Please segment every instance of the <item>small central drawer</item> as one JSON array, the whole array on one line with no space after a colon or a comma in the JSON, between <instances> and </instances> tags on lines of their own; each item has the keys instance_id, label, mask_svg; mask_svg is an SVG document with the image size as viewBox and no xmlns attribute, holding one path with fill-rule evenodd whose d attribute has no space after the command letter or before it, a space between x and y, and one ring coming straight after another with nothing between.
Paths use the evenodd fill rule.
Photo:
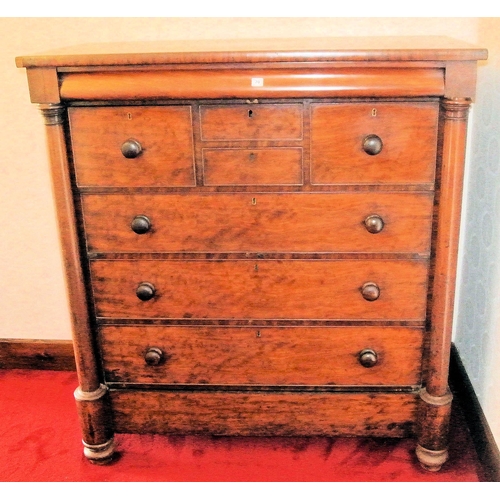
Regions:
<instances>
[{"instance_id":1,"label":"small central drawer","mask_svg":"<svg viewBox=\"0 0 500 500\"><path fill-rule=\"evenodd\" d=\"M201 138L205 141L265 140L301 140L303 135L302 118L302 104L277 105L249 104L247 105L234 105L220 106L204 105L200 106L201 124Z\"/></svg>"},{"instance_id":2,"label":"small central drawer","mask_svg":"<svg viewBox=\"0 0 500 500\"><path fill-rule=\"evenodd\" d=\"M223 186L238 185L301 185L303 181L302 170L302 148L285 148L211 149L205 148L203 152L203 176L205 185L219 185Z\"/></svg>"},{"instance_id":3,"label":"small central drawer","mask_svg":"<svg viewBox=\"0 0 500 500\"><path fill-rule=\"evenodd\" d=\"M101 326L99 336L106 381L111 382L134 383L193 384L327 385L392 385L411 386L420 382L423 331L418 328L384 327L225 327L203 326L167 326L135 325L131 326Z\"/></svg>"}]
</instances>

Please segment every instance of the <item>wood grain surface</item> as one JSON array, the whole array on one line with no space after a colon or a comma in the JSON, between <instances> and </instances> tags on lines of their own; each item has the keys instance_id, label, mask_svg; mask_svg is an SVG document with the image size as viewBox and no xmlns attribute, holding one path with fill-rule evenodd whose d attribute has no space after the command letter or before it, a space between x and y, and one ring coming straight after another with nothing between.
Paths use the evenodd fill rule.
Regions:
<instances>
[{"instance_id":1,"label":"wood grain surface","mask_svg":"<svg viewBox=\"0 0 500 500\"><path fill-rule=\"evenodd\" d=\"M402 103L377 102L379 103L315 104L311 106L311 183L316 184L344 184L401 183L407 184L432 182L434 178L438 117L438 102ZM376 134L382 140L383 146L382 151L376 155L368 155L362 148L364 137Z\"/></svg>"},{"instance_id":2,"label":"wood grain surface","mask_svg":"<svg viewBox=\"0 0 500 500\"><path fill-rule=\"evenodd\" d=\"M89 302L87 292L85 272L82 267L82 252L78 238L78 222L75 203L73 196L66 138L63 123L66 114L63 106L41 105L40 108L45 119L47 148L51 171L52 187L58 219L58 227L66 280L66 286L71 314L71 331L79 384L83 391L92 391L99 387L100 383L99 361L94 350L95 346L92 336L92 321L89 315Z\"/></svg>"},{"instance_id":3,"label":"wood grain surface","mask_svg":"<svg viewBox=\"0 0 500 500\"><path fill-rule=\"evenodd\" d=\"M417 409L417 396L413 393L389 394L343 394L279 393L275 394L226 392L213 393L193 392L131 391L112 391L110 393L116 432L176 434L249 435L272 436L300 435L304 436L325 435L403 437L413 435Z\"/></svg>"},{"instance_id":4,"label":"wood grain surface","mask_svg":"<svg viewBox=\"0 0 500 500\"><path fill-rule=\"evenodd\" d=\"M75 357L72 340L51 340L29 339L0 339L0 369L29 369L59 371L75 371Z\"/></svg>"},{"instance_id":5,"label":"wood grain surface","mask_svg":"<svg viewBox=\"0 0 500 500\"><path fill-rule=\"evenodd\" d=\"M191 112L190 106L117 106L119 107L69 108L69 115L72 138L72 147L78 186L191 186L195 184ZM142 146L142 153L137 158L125 158L121 151L122 144L129 139L137 140Z\"/></svg>"},{"instance_id":6,"label":"wood grain surface","mask_svg":"<svg viewBox=\"0 0 500 500\"><path fill-rule=\"evenodd\" d=\"M431 220L433 193L251 193L183 194L170 193L162 195L140 194L87 194L82 197L88 249L92 252L352 252L391 252L428 254L430 250ZM147 215L152 227L146 234L136 234L131 228L131 223L136 215ZM374 234L367 231L364 222L369 215L379 215L384 222L382 232Z\"/></svg>"},{"instance_id":7,"label":"wood grain surface","mask_svg":"<svg viewBox=\"0 0 500 500\"><path fill-rule=\"evenodd\" d=\"M381 385L410 386L419 384L423 332L418 328L376 327L341 327L337 328L305 327L277 328L273 327L245 328L194 326L177 326L161 327L141 325L128 326L101 326L99 336L106 381L111 382L182 384L334 385ZM158 366L149 366L143 358L150 347L160 348L165 357ZM366 368L359 363L359 353L365 349L373 349L377 354L377 362L374 367Z\"/></svg>"},{"instance_id":8,"label":"wood grain surface","mask_svg":"<svg viewBox=\"0 0 500 500\"><path fill-rule=\"evenodd\" d=\"M442 128L443 145L439 160L440 170L440 182L437 231L435 238L436 258L432 291L429 360L429 368L426 380L427 391L434 396L442 396L448 392L448 375L453 321L455 289L459 241L466 140L467 136L467 122L470 103L469 99L443 100Z\"/></svg>"},{"instance_id":9,"label":"wood grain surface","mask_svg":"<svg viewBox=\"0 0 500 500\"><path fill-rule=\"evenodd\" d=\"M343 319L420 320L425 317L428 261L424 260L403 261L381 260L248 260L219 261L207 260L100 260L91 262L91 267L97 316L121 318L178 318L329 319ZM137 298L136 289L141 282L151 282L157 290L154 299L144 302ZM361 287L368 282L375 282L380 288L380 299L370 302L361 297Z\"/></svg>"},{"instance_id":10,"label":"wood grain surface","mask_svg":"<svg viewBox=\"0 0 500 500\"><path fill-rule=\"evenodd\" d=\"M361 36L359 37L315 37L187 40L126 41L110 43L88 43L30 55L19 56L15 59L18 67L47 66L99 66L163 64L178 63L182 64L209 63L237 63L321 61L333 62L340 61L355 61L359 64L376 61L403 61L408 67L412 62L425 61L471 60L487 58L487 51L480 47L448 37L437 36Z\"/></svg>"},{"instance_id":11,"label":"wood grain surface","mask_svg":"<svg viewBox=\"0 0 500 500\"><path fill-rule=\"evenodd\" d=\"M302 148L247 148L243 149L225 148L213 149L203 148L203 174L204 184L210 186L273 185L299 185L303 184L302 165L302 159L303 155Z\"/></svg>"},{"instance_id":12,"label":"wood grain surface","mask_svg":"<svg viewBox=\"0 0 500 500\"><path fill-rule=\"evenodd\" d=\"M303 135L302 124L302 104L258 104L253 103L245 105L200 105L201 139L207 141L252 140L301 140Z\"/></svg>"},{"instance_id":13,"label":"wood grain surface","mask_svg":"<svg viewBox=\"0 0 500 500\"><path fill-rule=\"evenodd\" d=\"M62 73L60 94L63 99L80 100L188 99L278 98L317 97L422 97L442 95L445 91L443 70L436 68L418 68L410 69L406 67L384 68L347 68L343 66L336 68L334 63L326 64L326 71L316 65L311 69L307 70L273 67L247 69L235 68L231 69L221 68L215 71L205 69L176 71L177 67L167 71L154 68L150 71L133 71L117 72L113 71ZM263 85L254 86L255 78L262 79Z\"/></svg>"}]
</instances>

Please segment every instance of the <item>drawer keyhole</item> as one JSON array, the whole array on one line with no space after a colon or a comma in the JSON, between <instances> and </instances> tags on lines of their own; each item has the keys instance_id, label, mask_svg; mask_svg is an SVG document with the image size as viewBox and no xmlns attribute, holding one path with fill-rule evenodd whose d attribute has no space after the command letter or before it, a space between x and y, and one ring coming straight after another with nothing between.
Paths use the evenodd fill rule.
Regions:
<instances>
[{"instance_id":1,"label":"drawer keyhole","mask_svg":"<svg viewBox=\"0 0 500 500\"><path fill-rule=\"evenodd\" d=\"M254 110L250 109L248 111L248 117L251 118L253 117L253 111Z\"/></svg>"}]
</instances>

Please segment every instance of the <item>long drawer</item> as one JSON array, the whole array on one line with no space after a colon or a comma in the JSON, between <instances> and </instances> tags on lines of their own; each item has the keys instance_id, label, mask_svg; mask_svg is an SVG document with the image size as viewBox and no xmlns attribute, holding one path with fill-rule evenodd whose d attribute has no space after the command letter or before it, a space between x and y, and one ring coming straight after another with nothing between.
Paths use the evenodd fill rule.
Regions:
<instances>
[{"instance_id":1,"label":"long drawer","mask_svg":"<svg viewBox=\"0 0 500 500\"><path fill-rule=\"evenodd\" d=\"M83 212L88 248L92 252L391 252L429 254L430 248L433 193L219 193L215 194L179 194L83 195Z\"/></svg>"},{"instance_id":2,"label":"long drawer","mask_svg":"<svg viewBox=\"0 0 500 500\"><path fill-rule=\"evenodd\" d=\"M422 330L417 328L385 327L266 327L165 326L136 325L132 326L101 326L99 338L106 380L110 382L166 384L198 384L317 385L379 385L412 386L420 383Z\"/></svg>"},{"instance_id":3,"label":"long drawer","mask_svg":"<svg viewBox=\"0 0 500 500\"><path fill-rule=\"evenodd\" d=\"M98 317L149 318L242 318L265 319L283 318L300 319L387 319L424 320L425 313L428 261L419 259L406 261L366 259L358 260L257 260L172 260L97 260L90 262L96 310Z\"/></svg>"}]
</instances>

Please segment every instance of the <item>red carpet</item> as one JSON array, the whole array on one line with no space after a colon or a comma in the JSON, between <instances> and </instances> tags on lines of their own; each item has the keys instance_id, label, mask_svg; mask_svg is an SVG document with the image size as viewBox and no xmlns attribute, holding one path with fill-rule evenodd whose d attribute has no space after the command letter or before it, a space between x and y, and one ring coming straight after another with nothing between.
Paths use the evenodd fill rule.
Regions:
<instances>
[{"instance_id":1,"label":"red carpet","mask_svg":"<svg viewBox=\"0 0 500 500\"><path fill-rule=\"evenodd\" d=\"M183 437L117 435L118 459L110 466L96 466L89 464L83 457L80 432L72 393L78 384L75 373L26 370L0 370L0 481L5 482L201 482L454 482L479 482L481 475L480 467L460 411L454 411L449 461L439 473L430 473L421 469L414 456L413 450L415 445L414 440L335 438L219 438L199 436Z\"/></svg>"}]
</instances>

